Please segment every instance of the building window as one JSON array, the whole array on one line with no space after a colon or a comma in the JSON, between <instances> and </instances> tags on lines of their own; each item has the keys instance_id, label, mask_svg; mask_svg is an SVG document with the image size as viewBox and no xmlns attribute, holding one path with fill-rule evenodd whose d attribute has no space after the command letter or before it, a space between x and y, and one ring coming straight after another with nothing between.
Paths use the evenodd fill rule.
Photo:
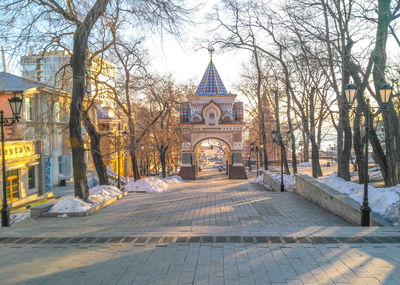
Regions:
<instances>
[{"instance_id":1,"label":"building window","mask_svg":"<svg viewBox=\"0 0 400 285\"><path fill-rule=\"evenodd\" d=\"M60 102L56 102L54 105L54 121L57 122L61 122L61 106Z\"/></svg>"},{"instance_id":2,"label":"building window","mask_svg":"<svg viewBox=\"0 0 400 285\"><path fill-rule=\"evenodd\" d=\"M12 170L10 171L6 171L6 192L7 200L11 202L12 202L19 199L19 175L18 170Z\"/></svg>"},{"instance_id":3,"label":"building window","mask_svg":"<svg viewBox=\"0 0 400 285\"><path fill-rule=\"evenodd\" d=\"M29 190L35 188L35 166L32 166L28 168L28 184Z\"/></svg>"},{"instance_id":4,"label":"building window","mask_svg":"<svg viewBox=\"0 0 400 285\"><path fill-rule=\"evenodd\" d=\"M59 156L58 159L58 168L59 174L63 174L63 167L62 160L62 156Z\"/></svg>"},{"instance_id":5,"label":"building window","mask_svg":"<svg viewBox=\"0 0 400 285\"><path fill-rule=\"evenodd\" d=\"M25 106L25 117L26 121L32 121L33 119L33 113L32 102L32 98L26 97L28 98L24 98Z\"/></svg>"}]
</instances>

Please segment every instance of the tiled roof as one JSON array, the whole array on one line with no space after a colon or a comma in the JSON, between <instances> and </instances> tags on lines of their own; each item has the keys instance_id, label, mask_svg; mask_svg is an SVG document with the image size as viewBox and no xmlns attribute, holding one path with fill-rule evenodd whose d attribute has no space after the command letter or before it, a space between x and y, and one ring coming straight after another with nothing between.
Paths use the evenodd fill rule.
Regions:
<instances>
[{"instance_id":1,"label":"tiled roof","mask_svg":"<svg viewBox=\"0 0 400 285\"><path fill-rule=\"evenodd\" d=\"M228 95L228 94L222 81L212 61L213 60L211 60L201 81L199 85L195 94L198 95Z\"/></svg>"},{"instance_id":2,"label":"tiled roof","mask_svg":"<svg viewBox=\"0 0 400 285\"><path fill-rule=\"evenodd\" d=\"M18 92L22 92L32 88L43 87L47 87L46 85L41 83L37 82L18 76L8 73L4 72L0 72L0 91Z\"/></svg>"}]
</instances>

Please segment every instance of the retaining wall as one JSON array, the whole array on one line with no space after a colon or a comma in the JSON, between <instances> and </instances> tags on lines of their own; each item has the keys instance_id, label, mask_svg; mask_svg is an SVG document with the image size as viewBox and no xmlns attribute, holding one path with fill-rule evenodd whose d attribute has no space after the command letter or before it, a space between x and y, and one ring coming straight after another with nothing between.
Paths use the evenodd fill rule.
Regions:
<instances>
[{"instance_id":1,"label":"retaining wall","mask_svg":"<svg viewBox=\"0 0 400 285\"><path fill-rule=\"evenodd\" d=\"M313 178L303 174L296 175L296 187L294 192L312 202L334 214L343 218L354 225L360 225L361 217L360 204L350 198ZM392 226L390 223L380 216L371 212L370 217L370 226Z\"/></svg>"},{"instance_id":2,"label":"retaining wall","mask_svg":"<svg viewBox=\"0 0 400 285\"><path fill-rule=\"evenodd\" d=\"M277 180L275 179L271 176L269 171L264 171L263 177L264 181L265 184L269 185L272 189L272 190L276 192L280 192L281 191L281 187L280 184L281 184L280 180ZM285 191L294 192L296 192L295 191L294 187L290 186L287 188L289 189L285 189Z\"/></svg>"},{"instance_id":3,"label":"retaining wall","mask_svg":"<svg viewBox=\"0 0 400 285\"><path fill-rule=\"evenodd\" d=\"M276 192L280 192L280 181L275 180L270 174L268 171L264 171L263 177L264 181L264 184L266 184L270 186L272 190Z\"/></svg>"}]
</instances>

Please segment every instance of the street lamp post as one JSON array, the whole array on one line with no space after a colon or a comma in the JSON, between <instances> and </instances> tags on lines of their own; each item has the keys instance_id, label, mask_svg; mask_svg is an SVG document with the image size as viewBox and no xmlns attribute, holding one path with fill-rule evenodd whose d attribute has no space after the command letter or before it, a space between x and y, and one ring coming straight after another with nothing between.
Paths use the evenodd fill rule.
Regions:
<instances>
[{"instance_id":1,"label":"street lamp post","mask_svg":"<svg viewBox=\"0 0 400 285\"><path fill-rule=\"evenodd\" d=\"M251 172L251 153L254 152L254 142L250 143L250 151L248 163L249 168L249 172Z\"/></svg>"},{"instance_id":2,"label":"street lamp post","mask_svg":"<svg viewBox=\"0 0 400 285\"><path fill-rule=\"evenodd\" d=\"M277 144L281 149L281 181L280 188L281 192L284 192L285 191L284 187L283 174L283 152L285 145L287 145L289 142L290 135L290 131L286 132L286 138L283 138L281 134L274 130L272 132L271 130L271 135L273 143Z\"/></svg>"},{"instance_id":3,"label":"street lamp post","mask_svg":"<svg viewBox=\"0 0 400 285\"><path fill-rule=\"evenodd\" d=\"M116 171L117 186L120 190L121 186L120 173L120 139L121 133L120 122L118 122L118 128L113 128L113 132L109 132L109 134L114 136L114 153L116 153L117 154Z\"/></svg>"},{"instance_id":4,"label":"street lamp post","mask_svg":"<svg viewBox=\"0 0 400 285\"><path fill-rule=\"evenodd\" d=\"M5 118L3 109L0 112L1 137L2 151L1 150L2 155L2 169L3 191L3 200L1 213L2 227L6 227L10 226L10 208L8 207L7 198L6 184L5 163L5 147L4 126L10 126L19 121L19 117L22 105L23 97L14 96L8 100L11 108L12 114L12 118Z\"/></svg>"},{"instance_id":5,"label":"street lamp post","mask_svg":"<svg viewBox=\"0 0 400 285\"><path fill-rule=\"evenodd\" d=\"M263 150L264 146L263 144L260 144L260 148L259 146L260 152L257 154L260 155L260 164L263 165L262 158L263 158L262 155Z\"/></svg>"},{"instance_id":6,"label":"street lamp post","mask_svg":"<svg viewBox=\"0 0 400 285\"><path fill-rule=\"evenodd\" d=\"M259 168L258 170L259 155L259 147L257 146L255 147L256 159L256 166L257 172L256 177L258 177L258 172Z\"/></svg>"},{"instance_id":7,"label":"street lamp post","mask_svg":"<svg viewBox=\"0 0 400 285\"><path fill-rule=\"evenodd\" d=\"M364 179L364 185L363 202L360 208L361 212L361 226L370 226L370 208L368 198L368 184L369 180L368 169L368 151L369 135L369 131L370 109L374 108L370 106L370 102L368 98L366 101L366 106L364 110L365 122L365 133L366 137L365 150L365 156ZM384 83L379 86L379 94L381 98L383 105L383 109L390 100L392 89L391 85ZM344 86L344 90L349 109L354 101L357 89L354 84L348 84ZM375 117L372 115L371 120Z\"/></svg>"}]
</instances>

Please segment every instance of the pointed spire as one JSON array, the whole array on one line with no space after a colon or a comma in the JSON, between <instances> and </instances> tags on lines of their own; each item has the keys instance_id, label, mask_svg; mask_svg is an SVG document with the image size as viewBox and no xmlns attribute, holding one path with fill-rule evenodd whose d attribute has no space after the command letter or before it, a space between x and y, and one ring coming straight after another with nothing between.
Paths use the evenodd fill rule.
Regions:
<instances>
[{"instance_id":1,"label":"pointed spire","mask_svg":"<svg viewBox=\"0 0 400 285\"><path fill-rule=\"evenodd\" d=\"M199 85L195 94L198 95L228 95L228 94L222 81L212 61L212 53L214 52L214 48L210 45L208 48L208 50L210 54L210 62L207 68Z\"/></svg>"}]
</instances>

